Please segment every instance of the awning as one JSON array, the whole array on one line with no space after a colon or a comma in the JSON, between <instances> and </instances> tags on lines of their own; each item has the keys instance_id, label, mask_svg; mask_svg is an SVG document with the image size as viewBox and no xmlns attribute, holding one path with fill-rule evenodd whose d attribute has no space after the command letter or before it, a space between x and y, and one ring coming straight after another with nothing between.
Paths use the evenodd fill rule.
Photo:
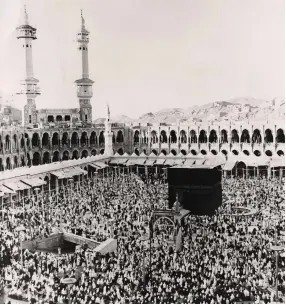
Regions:
<instances>
[{"instance_id":1,"label":"awning","mask_svg":"<svg viewBox=\"0 0 286 305\"><path fill-rule=\"evenodd\" d=\"M92 163L88 163L88 165L97 170L98 168L99 170L99 167Z\"/></svg>"},{"instance_id":2,"label":"awning","mask_svg":"<svg viewBox=\"0 0 286 305\"><path fill-rule=\"evenodd\" d=\"M185 160L184 165L188 166L192 166L195 162L197 160L191 159L186 159L186 162Z\"/></svg>"},{"instance_id":3,"label":"awning","mask_svg":"<svg viewBox=\"0 0 286 305\"><path fill-rule=\"evenodd\" d=\"M125 164L128 160L129 159L121 158L115 158L116 159L112 159L110 162L110 164L114 165Z\"/></svg>"},{"instance_id":4,"label":"awning","mask_svg":"<svg viewBox=\"0 0 286 305\"><path fill-rule=\"evenodd\" d=\"M37 187L41 186L46 185L46 181L36 177L32 177L28 179L22 179L21 181L28 185L32 187Z\"/></svg>"},{"instance_id":5,"label":"awning","mask_svg":"<svg viewBox=\"0 0 286 305\"><path fill-rule=\"evenodd\" d=\"M175 165L182 165L183 164L185 159L183 158L177 158L173 161L175 161Z\"/></svg>"},{"instance_id":6,"label":"awning","mask_svg":"<svg viewBox=\"0 0 286 305\"><path fill-rule=\"evenodd\" d=\"M233 170L233 169L235 166L237 162L236 160L228 160L225 164L223 168L223 170L229 171Z\"/></svg>"},{"instance_id":7,"label":"awning","mask_svg":"<svg viewBox=\"0 0 286 305\"><path fill-rule=\"evenodd\" d=\"M64 178L73 178L75 176L79 175L79 172L74 168L68 168L63 170L62 170L65 176Z\"/></svg>"},{"instance_id":8,"label":"awning","mask_svg":"<svg viewBox=\"0 0 286 305\"><path fill-rule=\"evenodd\" d=\"M203 165L204 164L206 160L204 159L196 159L195 161L195 165Z\"/></svg>"},{"instance_id":9,"label":"awning","mask_svg":"<svg viewBox=\"0 0 286 305\"><path fill-rule=\"evenodd\" d=\"M156 161L156 165L164 165L164 164L166 160L167 159L157 159Z\"/></svg>"},{"instance_id":10,"label":"awning","mask_svg":"<svg viewBox=\"0 0 286 305\"><path fill-rule=\"evenodd\" d=\"M154 159L147 159L145 163L145 165L149 166L153 166L156 160Z\"/></svg>"},{"instance_id":11,"label":"awning","mask_svg":"<svg viewBox=\"0 0 286 305\"><path fill-rule=\"evenodd\" d=\"M65 174L62 170L57 170L59 171L54 171L50 173L54 175L59 179L62 179L67 178Z\"/></svg>"},{"instance_id":12,"label":"awning","mask_svg":"<svg viewBox=\"0 0 286 305\"><path fill-rule=\"evenodd\" d=\"M272 159L270 162L270 166L271 168L276 167L285 167L285 159L283 158L278 158L276 159Z\"/></svg>"},{"instance_id":13,"label":"awning","mask_svg":"<svg viewBox=\"0 0 286 305\"><path fill-rule=\"evenodd\" d=\"M77 170L78 174L81 174L86 175L89 173L87 171L79 167L74 168Z\"/></svg>"},{"instance_id":14,"label":"awning","mask_svg":"<svg viewBox=\"0 0 286 305\"><path fill-rule=\"evenodd\" d=\"M173 166L177 164L176 162L177 160L173 158L171 159L167 159L164 164L165 165Z\"/></svg>"},{"instance_id":15,"label":"awning","mask_svg":"<svg viewBox=\"0 0 286 305\"><path fill-rule=\"evenodd\" d=\"M117 164L121 165L125 165L128 161L128 159L122 159L122 158L118 160Z\"/></svg>"},{"instance_id":16,"label":"awning","mask_svg":"<svg viewBox=\"0 0 286 305\"><path fill-rule=\"evenodd\" d=\"M99 167L103 169L104 168L108 167L108 165L103 162L97 161L92 163L94 164L94 165Z\"/></svg>"},{"instance_id":17,"label":"awning","mask_svg":"<svg viewBox=\"0 0 286 305\"><path fill-rule=\"evenodd\" d=\"M3 185L1 187L1 192L3 192L5 194L16 194L15 191L12 190Z\"/></svg>"},{"instance_id":18,"label":"awning","mask_svg":"<svg viewBox=\"0 0 286 305\"><path fill-rule=\"evenodd\" d=\"M17 182L8 182L6 183L5 181L4 186L5 186L14 191L18 191L28 189L32 188L31 187L20 181L15 181Z\"/></svg>"},{"instance_id":19,"label":"awning","mask_svg":"<svg viewBox=\"0 0 286 305\"><path fill-rule=\"evenodd\" d=\"M134 159L130 159L126 162L126 166L129 166L136 165L136 160Z\"/></svg>"},{"instance_id":20,"label":"awning","mask_svg":"<svg viewBox=\"0 0 286 305\"><path fill-rule=\"evenodd\" d=\"M136 160L136 165L144 165L147 158L139 158L137 159Z\"/></svg>"}]
</instances>

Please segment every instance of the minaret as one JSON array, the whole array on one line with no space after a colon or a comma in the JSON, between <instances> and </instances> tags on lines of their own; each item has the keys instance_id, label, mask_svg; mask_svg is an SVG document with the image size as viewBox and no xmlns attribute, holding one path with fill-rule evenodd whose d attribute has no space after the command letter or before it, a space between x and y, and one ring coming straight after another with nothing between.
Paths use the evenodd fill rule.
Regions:
<instances>
[{"instance_id":1,"label":"minaret","mask_svg":"<svg viewBox=\"0 0 286 305\"><path fill-rule=\"evenodd\" d=\"M93 95L92 90L92 86L94 82L89 78L88 52L89 34L85 27L85 21L81 12L81 31L77 35L77 41L79 44L79 48L78 48L81 53L82 61L82 78L75 81L77 85L77 95L79 99L80 111L80 118L82 122L92 123L92 108L90 100Z\"/></svg>"},{"instance_id":2,"label":"minaret","mask_svg":"<svg viewBox=\"0 0 286 305\"><path fill-rule=\"evenodd\" d=\"M18 34L17 38L22 39L23 47L25 51L26 69L26 76L23 84L24 88L20 94L25 94L27 98L27 102L24 108L24 126L37 123L37 119L36 104L35 100L38 95L40 95L40 91L37 85L38 81L35 77L34 79L33 70L32 45L33 40L37 39L36 34L36 29L29 25L28 16L26 9L26 5L24 8L24 19L23 24L17 27Z\"/></svg>"},{"instance_id":3,"label":"minaret","mask_svg":"<svg viewBox=\"0 0 286 305\"><path fill-rule=\"evenodd\" d=\"M104 134L105 142L105 147L104 154L107 156L111 156L113 155L112 138L111 124L110 119L110 113L109 106L107 103L107 116L105 122L105 130Z\"/></svg>"}]
</instances>

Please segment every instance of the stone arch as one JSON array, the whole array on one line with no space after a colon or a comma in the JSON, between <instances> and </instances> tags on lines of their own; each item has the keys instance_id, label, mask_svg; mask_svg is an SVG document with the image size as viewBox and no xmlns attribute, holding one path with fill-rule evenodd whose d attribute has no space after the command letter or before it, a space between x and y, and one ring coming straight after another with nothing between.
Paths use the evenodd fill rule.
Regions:
<instances>
[{"instance_id":1,"label":"stone arch","mask_svg":"<svg viewBox=\"0 0 286 305\"><path fill-rule=\"evenodd\" d=\"M186 150L181 150L181 154L185 155L183 156L187 155L187 154Z\"/></svg>"},{"instance_id":2,"label":"stone arch","mask_svg":"<svg viewBox=\"0 0 286 305\"><path fill-rule=\"evenodd\" d=\"M27 153L27 165L30 166L32 165L32 160L30 154L31 153Z\"/></svg>"},{"instance_id":3,"label":"stone arch","mask_svg":"<svg viewBox=\"0 0 286 305\"><path fill-rule=\"evenodd\" d=\"M81 146L86 146L88 143L88 137L86 132L84 132L86 131L82 132L81 139L80 138Z\"/></svg>"},{"instance_id":4,"label":"stone arch","mask_svg":"<svg viewBox=\"0 0 286 305\"><path fill-rule=\"evenodd\" d=\"M99 145L101 145L105 143L104 131L101 131L99 137Z\"/></svg>"},{"instance_id":5,"label":"stone arch","mask_svg":"<svg viewBox=\"0 0 286 305\"><path fill-rule=\"evenodd\" d=\"M157 133L154 129L151 133L151 142L154 143L158 143L158 138Z\"/></svg>"},{"instance_id":6,"label":"stone arch","mask_svg":"<svg viewBox=\"0 0 286 305\"><path fill-rule=\"evenodd\" d=\"M139 148L135 148L134 152L138 157L140 154L140 153L138 149Z\"/></svg>"},{"instance_id":7,"label":"stone arch","mask_svg":"<svg viewBox=\"0 0 286 305\"><path fill-rule=\"evenodd\" d=\"M62 136L62 143L63 147L64 145L68 146L69 144L69 136L67 132L64 132Z\"/></svg>"},{"instance_id":8,"label":"stone arch","mask_svg":"<svg viewBox=\"0 0 286 305\"><path fill-rule=\"evenodd\" d=\"M265 143L273 143L274 137L273 139L273 135L271 129L266 129L265 131L265 135L264 139Z\"/></svg>"},{"instance_id":9,"label":"stone arch","mask_svg":"<svg viewBox=\"0 0 286 305\"><path fill-rule=\"evenodd\" d=\"M60 155L59 151L55 151L53 154L52 162L56 162L60 161Z\"/></svg>"},{"instance_id":10,"label":"stone arch","mask_svg":"<svg viewBox=\"0 0 286 305\"><path fill-rule=\"evenodd\" d=\"M165 130L162 130L160 134L160 142L163 143L167 143L168 142L167 137L167 135Z\"/></svg>"},{"instance_id":11,"label":"stone arch","mask_svg":"<svg viewBox=\"0 0 286 305\"><path fill-rule=\"evenodd\" d=\"M46 131L43 135L42 140L42 146L44 147L48 147L50 143L48 142L50 142L49 137L49 135Z\"/></svg>"},{"instance_id":12,"label":"stone arch","mask_svg":"<svg viewBox=\"0 0 286 305\"><path fill-rule=\"evenodd\" d=\"M38 133L33 133L32 140L32 147L39 147L40 143L40 138Z\"/></svg>"},{"instance_id":13,"label":"stone arch","mask_svg":"<svg viewBox=\"0 0 286 305\"><path fill-rule=\"evenodd\" d=\"M246 170L246 164L244 162L240 161L240 163L239 161L236 167L237 167L237 174L239 177L243 177Z\"/></svg>"},{"instance_id":14,"label":"stone arch","mask_svg":"<svg viewBox=\"0 0 286 305\"><path fill-rule=\"evenodd\" d=\"M117 151L117 152L119 155L123 155L124 153L124 152L122 148L119 148Z\"/></svg>"},{"instance_id":15,"label":"stone arch","mask_svg":"<svg viewBox=\"0 0 286 305\"><path fill-rule=\"evenodd\" d=\"M25 141L23 135L22 136L20 142L20 147L23 148L25 147Z\"/></svg>"},{"instance_id":16,"label":"stone arch","mask_svg":"<svg viewBox=\"0 0 286 305\"><path fill-rule=\"evenodd\" d=\"M196 131L195 130L191 130L190 133L190 143L197 143L197 138Z\"/></svg>"},{"instance_id":17,"label":"stone arch","mask_svg":"<svg viewBox=\"0 0 286 305\"><path fill-rule=\"evenodd\" d=\"M91 154L92 156L96 156L97 152L94 148L92 151L91 149Z\"/></svg>"},{"instance_id":18,"label":"stone arch","mask_svg":"<svg viewBox=\"0 0 286 305\"><path fill-rule=\"evenodd\" d=\"M183 144L187 143L187 135L185 130L181 130L180 133L180 142Z\"/></svg>"},{"instance_id":19,"label":"stone arch","mask_svg":"<svg viewBox=\"0 0 286 305\"><path fill-rule=\"evenodd\" d=\"M1 157L0 160L0 171L4 171L3 161Z\"/></svg>"},{"instance_id":20,"label":"stone arch","mask_svg":"<svg viewBox=\"0 0 286 305\"><path fill-rule=\"evenodd\" d=\"M18 147L18 138L16 134L14 134L13 137L13 143L15 148L17 149Z\"/></svg>"},{"instance_id":21,"label":"stone arch","mask_svg":"<svg viewBox=\"0 0 286 305\"><path fill-rule=\"evenodd\" d=\"M276 139L277 143L285 143L285 135L283 129L279 128L276 133Z\"/></svg>"},{"instance_id":22,"label":"stone arch","mask_svg":"<svg viewBox=\"0 0 286 305\"><path fill-rule=\"evenodd\" d=\"M259 150L255 150L254 153L255 156L260 157L261 155L261 151Z\"/></svg>"},{"instance_id":23,"label":"stone arch","mask_svg":"<svg viewBox=\"0 0 286 305\"><path fill-rule=\"evenodd\" d=\"M20 158L20 162L22 163L19 165L23 167L26 166L25 160L25 156L23 154Z\"/></svg>"},{"instance_id":24,"label":"stone arch","mask_svg":"<svg viewBox=\"0 0 286 305\"><path fill-rule=\"evenodd\" d=\"M197 151L193 149L191 151L192 155L197 155Z\"/></svg>"},{"instance_id":25,"label":"stone arch","mask_svg":"<svg viewBox=\"0 0 286 305\"><path fill-rule=\"evenodd\" d=\"M161 216L157 218L156 219L153 223L153 229L156 227L157 223L165 219L166 220L174 227L175 230L175 224L174 220L169 217L163 216Z\"/></svg>"},{"instance_id":26,"label":"stone arch","mask_svg":"<svg viewBox=\"0 0 286 305\"><path fill-rule=\"evenodd\" d=\"M72 153L72 159L74 160L75 159L79 159L79 154L78 150L74 150Z\"/></svg>"},{"instance_id":27,"label":"stone arch","mask_svg":"<svg viewBox=\"0 0 286 305\"><path fill-rule=\"evenodd\" d=\"M93 131L90 136L90 144L93 145L97 144L97 138L96 133L97 132Z\"/></svg>"},{"instance_id":28,"label":"stone arch","mask_svg":"<svg viewBox=\"0 0 286 305\"><path fill-rule=\"evenodd\" d=\"M161 150L161 154L162 152L166 157L167 153L166 150L162 149L164 150Z\"/></svg>"},{"instance_id":29,"label":"stone arch","mask_svg":"<svg viewBox=\"0 0 286 305\"><path fill-rule=\"evenodd\" d=\"M57 115L56 118L56 122L62 122L63 120L63 119L62 115Z\"/></svg>"},{"instance_id":30,"label":"stone arch","mask_svg":"<svg viewBox=\"0 0 286 305\"><path fill-rule=\"evenodd\" d=\"M7 135L5 137L5 148L6 150L10 148L10 137L11 136ZM10 163L10 158L9 161Z\"/></svg>"},{"instance_id":31,"label":"stone arch","mask_svg":"<svg viewBox=\"0 0 286 305\"><path fill-rule=\"evenodd\" d=\"M63 160L69 160L69 152L70 151L66 150L63 152L62 159Z\"/></svg>"},{"instance_id":32,"label":"stone arch","mask_svg":"<svg viewBox=\"0 0 286 305\"><path fill-rule=\"evenodd\" d=\"M221 142L222 144L227 143L228 143L228 134L226 130L224 129L222 129L221 132Z\"/></svg>"},{"instance_id":33,"label":"stone arch","mask_svg":"<svg viewBox=\"0 0 286 305\"><path fill-rule=\"evenodd\" d=\"M43 155L43 164L49 164L50 162L50 153L47 151L45 151Z\"/></svg>"},{"instance_id":34,"label":"stone arch","mask_svg":"<svg viewBox=\"0 0 286 305\"><path fill-rule=\"evenodd\" d=\"M212 129L210 132L209 139L209 143L217 143L217 137L218 139L217 134L216 130Z\"/></svg>"},{"instance_id":35,"label":"stone arch","mask_svg":"<svg viewBox=\"0 0 286 305\"><path fill-rule=\"evenodd\" d=\"M33 162L32 160L33 166L37 166L41 164L41 156L39 152L34 152L33 157Z\"/></svg>"},{"instance_id":36,"label":"stone arch","mask_svg":"<svg viewBox=\"0 0 286 305\"><path fill-rule=\"evenodd\" d=\"M252 142L255 143L261 143L262 141L262 139L261 134L259 129L255 129L253 132L252 138Z\"/></svg>"},{"instance_id":37,"label":"stone arch","mask_svg":"<svg viewBox=\"0 0 286 305\"><path fill-rule=\"evenodd\" d=\"M157 156L158 154L157 150L153 149L152 152L154 154Z\"/></svg>"},{"instance_id":38,"label":"stone arch","mask_svg":"<svg viewBox=\"0 0 286 305\"><path fill-rule=\"evenodd\" d=\"M177 143L177 135L175 131L173 130L171 130L170 133L170 143L173 144Z\"/></svg>"},{"instance_id":39,"label":"stone arch","mask_svg":"<svg viewBox=\"0 0 286 305\"><path fill-rule=\"evenodd\" d=\"M201 150L201 154L203 155L207 155L207 151L205 150Z\"/></svg>"},{"instance_id":40,"label":"stone arch","mask_svg":"<svg viewBox=\"0 0 286 305\"><path fill-rule=\"evenodd\" d=\"M282 150L278 150L277 153L277 155L281 157L282 156L284 156L284 152Z\"/></svg>"},{"instance_id":41,"label":"stone arch","mask_svg":"<svg viewBox=\"0 0 286 305\"><path fill-rule=\"evenodd\" d=\"M117 134L116 141L118 143L123 143L124 142L124 138L122 130L119 130Z\"/></svg>"},{"instance_id":42,"label":"stone arch","mask_svg":"<svg viewBox=\"0 0 286 305\"><path fill-rule=\"evenodd\" d=\"M232 143L239 143L239 139L238 132L236 129L233 129L231 132L231 139Z\"/></svg>"},{"instance_id":43,"label":"stone arch","mask_svg":"<svg viewBox=\"0 0 286 305\"><path fill-rule=\"evenodd\" d=\"M28 148L30 145L30 138L28 134L26 132L25 135L24 135L26 140L26 144Z\"/></svg>"},{"instance_id":44,"label":"stone arch","mask_svg":"<svg viewBox=\"0 0 286 305\"><path fill-rule=\"evenodd\" d=\"M112 132L112 143L115 144L116 140L114 132Z\"/></svg>"},{"instance_id":45,"label":"stone arch","mask_svg":"<svg viewBox=\"0 0 286 305\"><path fill-rule=\"evenodd\" d=\"M171 152L175 157L177 155L177 151L174 149L172 149Z\"/></svg>"},{"instance_id":46,"label":"stone arch","mask_svg":"<svg viewBox=\"0 0 286 305\"><path fill-rule=\"evenodd\" d=\"M212 151L211 149L211 153L214 155L217 155L218 152L217 151L213 149Z\"/></svg>"},{"instance_id":47,"label":"stone arch","mask_svg":"<svg viewBox=\"0 0 286 305\"><path fill-rule=\"evenodd\" d=\"M53 133L52 141L52 145L54 146L59 145L59 135L56 131L55 133Z\"/></svg>"},{"instance_id":48,"label":"stone arch","mask_svg":"<svg viewBox=\"0 0 286 305\"><path fill-rule=\"evenodd\" d=\"M87 150L83 150L81 154L81 158L85 158L88 157L88 151Z\"/></svg>"},{"instance_id":49,"label":"stone arch","mask_svg":"<svg viewBox=\"0 0 286 305\"><path fill-rule=\"evenodd\" d=\"M222 152L226 157L228 153L227 150L222 150L221 152Z\"/></svg>"},{"instance_id":50,"label":"stone arch","mask_svg":"<svg viewBox=\"0 0 286 305\"><path fill-rule=\"evenodd\" d=\"M19 166L18 161L18 160L17 156L14 156L14 163L13 161L14 165L14 169L15 168Z\"/></svg>"},{"instance_id":51,"label":"stone arch","mask_svg":"<svg viewBox=\"0 0 286 305\"><path fill-rule=\"evenodd\" d=\"M242 132L241 137L241 143L250 143L250 138L249 131L246 129L245 128Z\"/></svg>"},{"instance_id":52,"label":"stone arch","mask_svg":"<svg viewBox=\"0 0 286 305\"><path fill-rule=\"evenodd\" d=\"M243 153L248 156L250 155L250 152L247 150L243 150Z\"/></svg>"},{"instance_id":53,"label":"stone arch","mask_svg":"<svg viewBox=\"0 0 286 305\"><path fill-rule=\"evenodd\" d=\"M6 160L6 168L7 170L11 170L12 169L12 165L11 162L10 157L7 157Z\"/></svg>"},{"instance_id":54,"label":"stone arch","mask_svg":"<svg viewBox=\"0 0 286 305\"><path fill-rule=\"evenodd\" d=\"M138 144L139 142L139 132L137 129L134 134L133 140L134 142L134 144Z\"/></svg>"},{"instance_id":55,"label":"stone arch","mask_svg":"<svg viewBox=\"0 0 286 305\"><path fill-rule=\"evenodd\" d=\"M200 129L199 139L199 143L207 143L207 138L206 131L202 129L201 131Z\"/></svg>"},{"instance_id":56,"label":"stone arch","mask_svg":"<svg viewBox=\"0 0 286 305\"><path fill-rule=\"evenodd\" d=\"M71 144L74 146L78 146L79 144L79 137L77 132L73 132L72 135L71 140Z\"/></svg>"},{"instance_id":57,"label":"stone arch","mask_svg":"<svg viewBox=\"0 0 286 305\"><path fill-rule=\"evenodd\" d=\"M234 150L232 151L233 155L239 155L239 152L236 150Z\"/></svg>"},{"instance_id":58,"label":"stone arch","mask_svg":"<svg viewBox=\"0 0 286 305\"><path fill-rule=\"evenodd\" d=\"M105 150L103 149L101 149L100 152L101 155L103 155Z\"/></svg>"},{"instance_id":59,"label":"stone arch","mask_svg":"<svg viewBox=\"0 0 286 305\"><path fill-rule=\"evenodd\" d=\"M54 123L54 116L52 115L48 115L48 122L50 123Z\"/></svg>"},{"instance_id":60,"label":"stone arch","mask_svg":"<svg viewBox=\"0 0 286 305\"><path fill-rule=\"evenodd\" d=\"M273 154L271 150L266 150L265 153L268 157L271 157Z\"/></svg>"}]
</instances>

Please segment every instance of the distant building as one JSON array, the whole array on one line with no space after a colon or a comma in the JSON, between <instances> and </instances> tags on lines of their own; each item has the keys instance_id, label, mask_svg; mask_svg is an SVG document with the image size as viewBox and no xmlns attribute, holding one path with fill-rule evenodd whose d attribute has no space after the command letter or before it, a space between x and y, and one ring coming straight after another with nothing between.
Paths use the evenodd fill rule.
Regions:
<instances>
[{"instance_id":1,"label":"distant building","mask_svg":"<svg viewBox=\"0 0 286 305\"><path fill-rule=\"evenodd\" d=\"M1 126L12 125L21 125L22 123L22 112L21 110L8 105L0 105L0 118Z\"/></svg>"}]
</instances>

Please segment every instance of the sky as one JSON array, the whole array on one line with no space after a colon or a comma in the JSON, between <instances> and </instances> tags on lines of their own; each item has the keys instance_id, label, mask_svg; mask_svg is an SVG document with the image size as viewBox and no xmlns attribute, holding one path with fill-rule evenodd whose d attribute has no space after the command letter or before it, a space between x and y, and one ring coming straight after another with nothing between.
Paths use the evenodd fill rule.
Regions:
<instances>
[{"instance_id":1,"label":"sky","mask_svg":"<svg viewBox=\"0 0 286 305\"><path fill-rule=\"evenodd\" d=\"M93 108L93 118L104 117L108 101L112 116L125 115L134 118L148 112L154 112L165 108L186 107L239 97L249 97L265 99L284 98L285 84L284 78L285 54L284 0L116 0L0 0L0 90L4 99L13 97L15 105L22 109L25 103L25 96L15 95L21 90L20 82L25 76L25 57L21 42L17 38L16 28L22 18L24 4L26 4L30 24L37 28L37 40L33 41L33 56L34 76L38 79L42 94L36 100L37 108L78 108L78 103L74 81L81 77L81 62L80 53L77 48L76 35L80 28L80 12L82 8L87 28L90 32L89 59L90 78L95 81L93 88L94 95L91 101Z\"/></svg>"}]
</instances>

